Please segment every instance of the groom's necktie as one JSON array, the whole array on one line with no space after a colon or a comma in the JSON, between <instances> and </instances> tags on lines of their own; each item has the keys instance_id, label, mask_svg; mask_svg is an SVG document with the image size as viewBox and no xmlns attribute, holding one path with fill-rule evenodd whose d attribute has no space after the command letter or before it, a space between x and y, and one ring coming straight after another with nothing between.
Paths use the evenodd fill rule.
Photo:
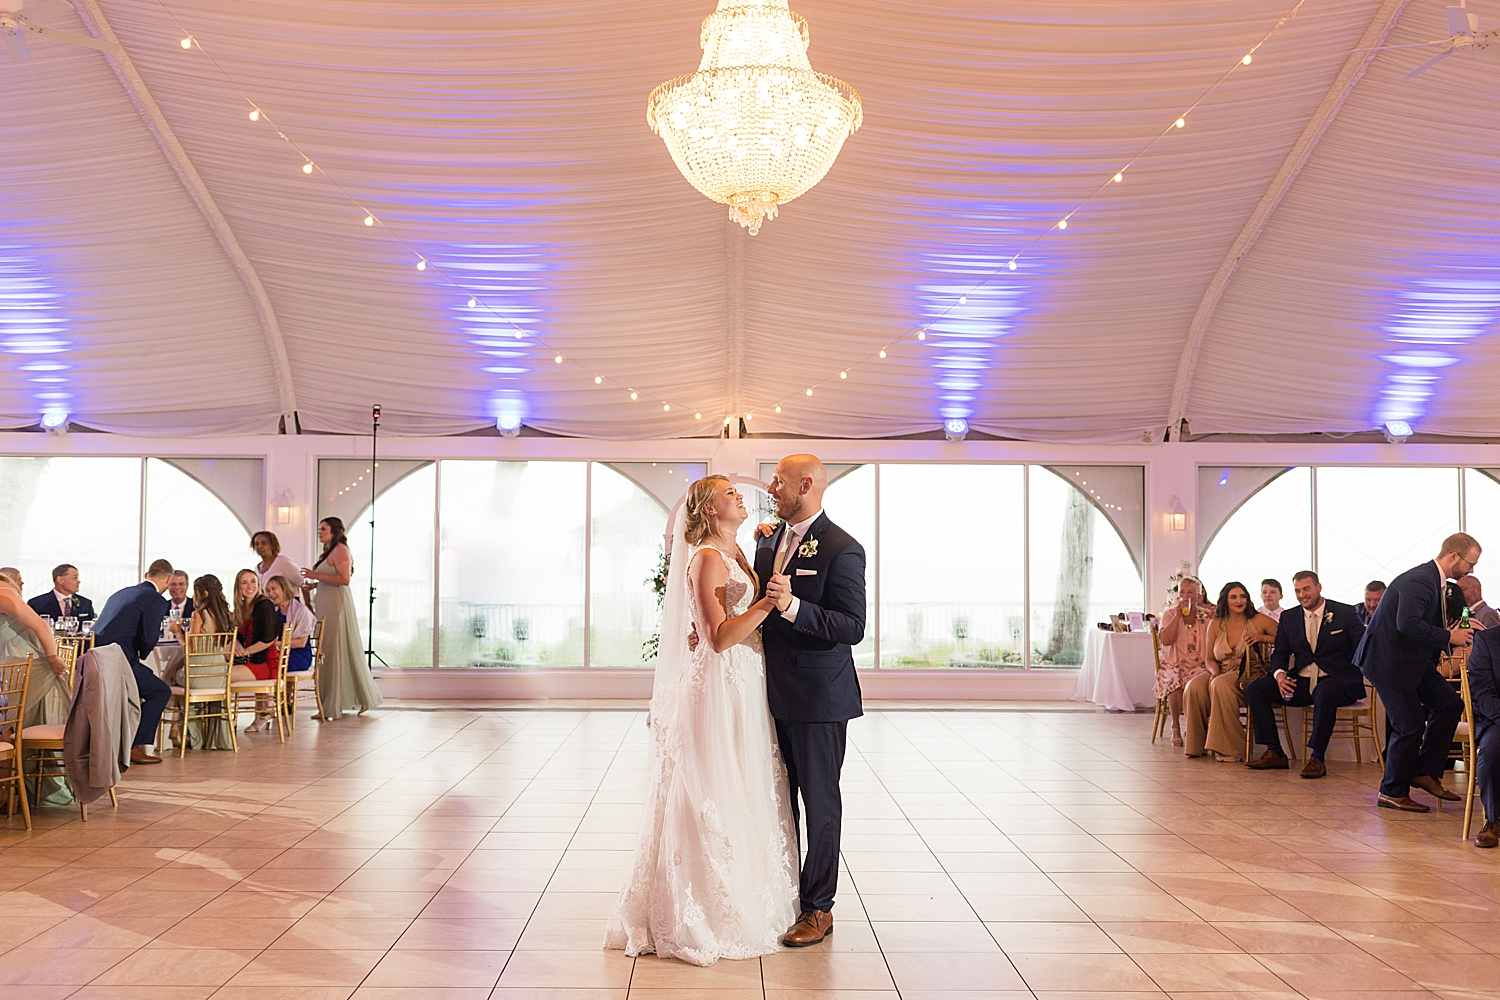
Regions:
<instances>
[{"instance_id":1,"label":"groom's necktie","mask_svg":"<svg viewBox=\"0 0 1500 1000\"><path fill-rule=\"evenodd\" d=\"M1305 632L1310 649L1315 654L1321 624L1320 616L1312 611L1304 611L1305 619ZM1309 681L1309 692L1316 688L1320 674L1319 669L1315 662L1308 665L1307 674Z\"/></svg>"},{"instance_id":2,"label":"groom's necktie","mask_svg":"<svg viewBox=\"0 0 1500 1000\"><path fill-rule=\"evenodd\" d=\"M787 524L773 565L774 574L779 575L783 573L790 559L792 550L795 543L795 531L791 524Z\"/></svg>"}]
</instances>

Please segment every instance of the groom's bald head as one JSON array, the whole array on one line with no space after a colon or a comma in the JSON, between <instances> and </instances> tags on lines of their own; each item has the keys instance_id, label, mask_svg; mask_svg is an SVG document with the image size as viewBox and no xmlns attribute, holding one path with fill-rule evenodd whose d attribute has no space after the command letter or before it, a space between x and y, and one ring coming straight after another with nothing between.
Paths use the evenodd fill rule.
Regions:
<instances>
[{"instance_id":1,"label":"groom's bald head","mask_svg":"<svg viewBox=\"0 0 1500 1000\"><path fill-rule=\"evenodd\" d=\"M827 472L823 464L816 456L809 454L795 454L784 457L777 466L771 482L769 491L776 502L776 515L786 521L796 523L821 510L823 496L828 484Z\"/></svg>"}]
</instances>

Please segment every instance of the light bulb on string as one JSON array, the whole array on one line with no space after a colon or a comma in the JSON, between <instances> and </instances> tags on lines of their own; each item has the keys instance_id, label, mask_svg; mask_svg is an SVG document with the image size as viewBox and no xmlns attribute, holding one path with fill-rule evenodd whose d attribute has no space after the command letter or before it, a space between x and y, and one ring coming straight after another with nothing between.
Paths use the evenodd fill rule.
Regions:
<instances>
[{"instance_id":1,"label":"light bulb on string","mask_svg":"<svg viewBox=\"0 0 1500 1000\"><path fill-rule=\"evenodd\" d=\"M632 390L630 393L631 400L638 400L638 393Z\"/></svg>"},{"instance_id":2,"label":"light bulb on string","mask_svg":"<svg viewBox=\"0 0 1500 1000\"><path fill-rule=\"evenodd\" d=\"M782 408L779 404L774 407L774 412L778 414L782 412Z\"/></svg>"},{"instance_id":3,"label":"light bulb on string","mask_svg":"<svg viewBox=\"0 0 1500 1000\"><path fill-rule=\"evenodd\" d=\"M310 175L313 171L313 163L310 161L306 161L302 166L302 172L306 175Z\"/></svg>"},{"instance_id":4,"label":"light bulb on string","mask_svg":"<svg viewBox=\"0 0 1500 1000\"><path fill-rule=\"evenodd\" d=\"M363 220L363 224L367 227L373 227L375 220L372 214L367 214Z\"/></svg>"},{"instance_id":5,"label":"light bulb on string","mask_svg":"<svg viewBox=\"0 0 1500 1000\"><path fill-rule=\"evenodd\" d=\"M840 380L847 379L848 373L847 371L841 371L839 374Z\"/></svg>"},{"instance_id":6,"label":"light bulb on string","mask_svg":"<svg viewBox=\"0 0 1500 1000\"><path fill-rule=\"evenodd\" d=\"M878 358L884 359L887 357L887 353L886 349L882 348L878 353Z\"/></svg>"},{"instance_id":7,"label":"light bulb on string","mask_svg":"<svg viewBox=\"0 0 1500 1000\"><path fill-rule=\"evenodd\" d=\"M562 364L564 360L563 355L559 354L554 357L554 362L557 364Z\"/></svg>"},{"instance_id":8,"label":"light bulb on string","mask_svg":"<svg viewBox=\"0 0 1500 1000\"><path fill-rule=\"evenodd\" d=\"M253 108L249 113L248 117L251 122L256 122L260 119L261 113L258 108Z\"/></svg>"},{"instance_id":9,"label":"light bulb on string","mask_svg":"<svg viewBox=\"0 0 1500 1000\"><path fill-rule=\"evenodd\" d=\"M470 296L472 297L468 300L467 307L471 309L475 308L477 304L477 298Z\"/></svg>"},{"instance_id":10,"label":"light bulb on string","mask_svg":"<svg viewBox=\"0 0 1500 1000\"><path fill-rule=\"evenodd\" d=\"M1060 230L1066 230L1068 226L1068 222L1067 219L1063 219L1058 222L1057 227Z\"/></svg>"},{"instance_id":11,"label":"light bulb on string","mask_svg":"<svg viewBox=\"0 0 1500 1000\"><path fill-rule=\"evenodd\" d=\"M1113 178L1114 183L1121 183L1123 180L1123 172L1117 172Z\"/></svg>"},{"instance_id":12,"label":"light bulb on string","mask_svg":"<svg viewBox=\"0 0 1500 1000\"><path fill-rule=\"evenodd\" d=\"M427 266L427 262L423 259L419 259L416 265L416 269L419 271L425 271Z\"/></svg>"},{"instance_id":13,"label":"light bulb on string","mask_svg":"<svg viewBox=\"0 0 1500 1000\"><path fill-rule=\"evenodd\" d=\"M1185 117L1181 117L1174 122L1175 127L1180 129L1185 127Z\"/></svg>"},{"instance_id":14,"label":"light bulb on string","mask_svg":"<svg viewBox=\"0 0 1500 1000\"><path fill-rule=\"evenodd\" d=\"M694 412L694 420L701 420L702 416L701 412Z\"/></svg>"},{"instance_id":15,"label":"light bulb on string","mask_svg":"<svg viewBox=\"0 0 1500 1000\"><path fill-rule=\"evenodd\" d=\"M1008 263L1008 268L1012 271L1016 270L1017 266L1017 262L1013 259Z\"/></svg>"},{"instance_id":16,"label":"light bulb on string","mask_svg":"<svg viewBox=\"0 0 1500 1000\"><path fill-rule=\"evenodd\" d=\"M593 380L596 385L602 384L603 380L601 376L596 375Z\"/></svg>"},{"instance_id":17,"label":"light bulb on string","mask_svg":"<svg viewBox=\"0 0 1500 1000\"><path fill-rule=\"evenodd\" d=\"M185 50L189 50L193 47L194 39L190 36L184 37L180 40L180 47Z\"/></svg>"},{"instance_id":18,"label":"light bulb on string","mask_svg":"<svg viewBox=\"0 0 1500 1000\"><path fill-rule=\"evenodd\" d=\"M967 302L967 298L966 294L960 296L959 303L961 305L965 305Z\"/></svg>"},{"instance_id":19,"label":"light bulb on string","mask_svg":"<svg viewBox=\"0 0 1500 1000\"><path fill-rule=\"evenodd\" d=\"M805 395L809 397L813 396L813 389L808 387L805 391Z\"/></svg>"},{"instance_id":20,"label":"light bulb on string","mask_svg":"<svg viewBox=\"0 0 1500 1000\"><path fill-rule=\"evenodd\" d=\"M925 341L926 337L926 330L920 330L917 335L917 340Z\"/></svg>"},{"instance_id":21,"label":"light bulb on string","mask_svg":"<svg viewBox=\"0 0 1500 1000\"><path fill-rule=\"evenodd\" d=\"M664 403L662 407L663 411L666 412L670 411L671 407L669 403Z\"/></svg>"},{"instance_id":22,"label":"light bulb on string","mask_svg":"<svg viewBox=\"0 0 1500 1000\"><path fill-rule=\"evenodd\" d=\"M1241 61L1243 65L1250 65L1252 61L1252 55L1247 53L1242 59Z\"/></svg>"}]
</instances>

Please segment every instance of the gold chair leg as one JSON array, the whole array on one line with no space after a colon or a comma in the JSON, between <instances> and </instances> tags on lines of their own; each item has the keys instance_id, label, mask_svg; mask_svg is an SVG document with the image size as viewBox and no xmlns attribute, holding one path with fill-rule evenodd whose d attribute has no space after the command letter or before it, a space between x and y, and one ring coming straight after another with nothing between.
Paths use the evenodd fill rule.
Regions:
<instances>
[{"instance_id":1,"label":"gold chair leg","mask_svg":"<svg viewBox=\"0 0 1500 1000\"><path fill-rule=\"evenodd\" d=\"M1466 759L1466 768L1468 772L1466 784L1467 788L1465 798L1465 811L1462 836L1466 841L1469 837L1471 828L1475 787L1476 782L1475 763L1474 759ZM1473 747L1474 743L1470 742L1470 758L1474 758Z\"/></svg>"},{"instance_id":2,"label":"gold chair leg","mask_svg":"<svg viewBox=\"0 0 1500 1000\"><path fill-rule=\"evenodd\" d=\"M112 807L118 809L118 799L116 793L115 788L111 787L108 792Z\"/></svg>"}]
</instances>

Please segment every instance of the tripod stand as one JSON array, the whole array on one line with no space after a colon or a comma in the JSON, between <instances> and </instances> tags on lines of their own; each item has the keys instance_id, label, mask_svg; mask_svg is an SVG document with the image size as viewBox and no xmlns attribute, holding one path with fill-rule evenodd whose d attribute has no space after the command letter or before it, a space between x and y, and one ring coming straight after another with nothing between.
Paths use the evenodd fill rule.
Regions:
<instances>
[{"instance_id":1,"label":"tripod stand","mask_svg":"<svg viewBox=\"0 0 1500 1000\"><path fill-rule=\"evenodd\" d=\"M372 411L371 457L370 476L371 498L370 509L370 540L367 639L366 655L368 668L373 669L373 663L378 660L385 668L390 666L374 649L373 638L374 616L376 598L375 575L375 506L377 494L377 486L378 450L377 446L379 425L381 414L381 405L375 404Z\"/></svg>"}]
</instances>

